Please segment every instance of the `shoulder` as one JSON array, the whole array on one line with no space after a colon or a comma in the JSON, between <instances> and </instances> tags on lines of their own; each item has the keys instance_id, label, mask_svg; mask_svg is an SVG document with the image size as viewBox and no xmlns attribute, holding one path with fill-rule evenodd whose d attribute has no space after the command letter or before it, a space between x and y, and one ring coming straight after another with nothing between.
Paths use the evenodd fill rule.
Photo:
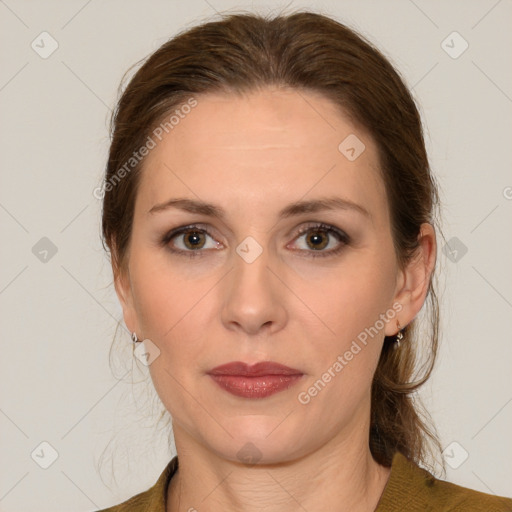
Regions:
<instances>
[{"instance_id":1,"label":"shoulder","mask_svg":"<svg viewBox=\"0 0 512 512\"><path fill-rule=\"evenodd\" d=\"M512 499L493 495L480 492L438 479L398 452L393 459L390 477L379 502L376 512L396 512L404 510L411 512L419 511L424 512L430 511L443 512L512 512Z\"/></svg>"},{"instance_id":2,"label":"shoulder","mask_svg":"<svg viewBox=\"0 0 512 512\"><path fill-rule=\"evenodd\" d=\"M439 505L445 507L441 510L454 511L475 512L479 511L492 512L512 512L512 499L484 493L443 481L435 479L433 485L436 489L435 495Z\"/></svg>"},{"instance_id":3,"label":"shoulder","mask_svg":"<svg viewBox=\"0 0 512 512\"><path fill-rule=\"evenodd\" d=\"M168 485L171 479L178 467L178 460L175 456L168 464L160 475L156 483L149 489L132 497L123 503L104 509L96 512L165 512L166 508L166 502Z\"/></svg>"},{"instance_id":4,"label":"shoulder","mask_svg":"<svg viewBox=\"0 0 512 512\"><path fill-rule=\"evenodd\" d=\"M104 509L97 511L98 512L142 512L148 510L149 505L151 500L151 489L139 494L120 504Z\"/></svg>"}]
</instances>

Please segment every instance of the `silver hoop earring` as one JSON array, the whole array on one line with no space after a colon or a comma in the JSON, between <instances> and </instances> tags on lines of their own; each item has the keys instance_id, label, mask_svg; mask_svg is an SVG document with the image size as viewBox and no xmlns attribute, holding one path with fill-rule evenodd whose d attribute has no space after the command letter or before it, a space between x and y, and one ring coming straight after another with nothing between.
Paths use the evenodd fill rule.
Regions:
<instances>
[{"instance_id":1,"label":"silver hoop earring","mask_svg":"<svg viewBox=\"0 0 512 512\"><path fill-rule=\"evenodd\" d=\"M133 343L137 343L141 341L141 340L138 339L137 336L135 332L134 332L131 334L131 338Z\"/></svg>"}]
</instances>

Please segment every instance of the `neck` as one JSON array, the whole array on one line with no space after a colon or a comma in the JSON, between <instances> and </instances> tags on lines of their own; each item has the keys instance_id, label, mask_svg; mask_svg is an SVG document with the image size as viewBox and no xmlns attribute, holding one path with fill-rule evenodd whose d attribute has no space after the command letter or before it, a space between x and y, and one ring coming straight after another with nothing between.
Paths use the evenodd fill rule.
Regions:
<instances>
[{"instance_id":1,"label":"neck","mask_svg":"<svg viewBox=\"0 0 512 512\"><path fill-rule=\"evenodd\" d=\"M179 468L169 484L167 512L219 512L294 512L301 509L311 512L335 509L339 512L371 512L375 509L389 477L390 469L377 464L371 456L366 437L357 439L365 429L344 440L333 439L321 448L301 458L286 463L249 466L219 457L193 441L176 425L174 431L179 459Z\"/></svg>"}]
</instances>

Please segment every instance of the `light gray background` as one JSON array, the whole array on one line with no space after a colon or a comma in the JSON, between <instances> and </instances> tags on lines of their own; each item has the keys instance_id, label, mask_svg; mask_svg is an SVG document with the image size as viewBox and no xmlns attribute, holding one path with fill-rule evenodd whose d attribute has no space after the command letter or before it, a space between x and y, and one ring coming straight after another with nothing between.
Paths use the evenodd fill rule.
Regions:
<instances>
[{"instance_id":1,"label":"light gray background","mask_svg":"<svg viewBox=\"0 0 512 512\"><path fill-rule=\"evenodd\" d=\"M143 383L148 374L136 368L134 378L143 382L132 386L129 336L121 327L117 336L128 362L116 366L117 381L109 369L108 353L121 312L111 284L110 266L102 251L99 235L100 203L92 193L101 181L108 145L107 121L123 73L179 30L215 16L215 11L241 7L265 12L289 4L289 9L308 7L333 16L362 32L379 46L402 73L421 105L432 166L441 184L446 241L456 236L467 249L466 255L455 245L456 253L439 252L443 320L440 359L431 383L422 391L445 447L456 441L447 451L447 462L457 465L467 450L469 456L456 470L447 465L449 481L490 493L512 496L512 371L512 247L511 96L512 4L509 0L453 1L328 1L260 2L217 0L162 1L88 0L52 2L0 0L1 67L0 84L2 185L0 191L2 262L0 269L1 342L0 449L0 511L88 511L117 503L151 486L171 456L164 433L153 427L151 387ZM59 48L45 60L30 45L46 30L58 42ZM470 46L459 58L452 58L440 44L456 30ZM57 253L43 262L31 249L45 236L57 247ZM42 441L52 444L59 456L48 469L42 469L30 456L35 448L40 462L52 455ZM452 54L462 49L463 40L451 37L446 42ZM105 461L98 473L100 454Z\"/></svg>"}]
</instances>

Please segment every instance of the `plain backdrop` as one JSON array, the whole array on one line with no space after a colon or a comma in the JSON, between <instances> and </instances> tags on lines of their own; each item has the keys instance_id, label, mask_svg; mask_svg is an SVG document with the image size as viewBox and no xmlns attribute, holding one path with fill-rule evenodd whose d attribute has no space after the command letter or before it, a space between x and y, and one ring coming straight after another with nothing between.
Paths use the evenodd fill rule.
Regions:
<instances>
[{"instance_id":1,"label":"plain backdrop","mask_svg":"<svg viewBox=\"0 0 512 512\"><path fill-rule=\"evenodd\" d=\"M512 117L512 2L505 0L415 1L298 1L286 2L210 0L166 1L88 0L39 2L4 0L0 2L1 64L0 68L1 156L0 220L2 237L0 275L1 336L0 439L0 511L17 512L89 511L115 504L151 486L173 454L164 426L156 427L157 403L143 367L131 372L130 339L123 326L117 331L116 352L128 356L109 367L109 350L122 312L114 294L110 267L100 243L100 203L92 193L100 183L108 147L107 124L123 72L182 29L216 17L216 11L245 9L264 13L307 8L333 16L369 37L391 60L412 89L423 114L430 161L442 189L445 241L439 239L442 321L441 349L436 372L421 394L435 422L445 451L449 481L486 492L512 496L512 340L512 167L511 163Z\"/></svg>"}]
</instances>

